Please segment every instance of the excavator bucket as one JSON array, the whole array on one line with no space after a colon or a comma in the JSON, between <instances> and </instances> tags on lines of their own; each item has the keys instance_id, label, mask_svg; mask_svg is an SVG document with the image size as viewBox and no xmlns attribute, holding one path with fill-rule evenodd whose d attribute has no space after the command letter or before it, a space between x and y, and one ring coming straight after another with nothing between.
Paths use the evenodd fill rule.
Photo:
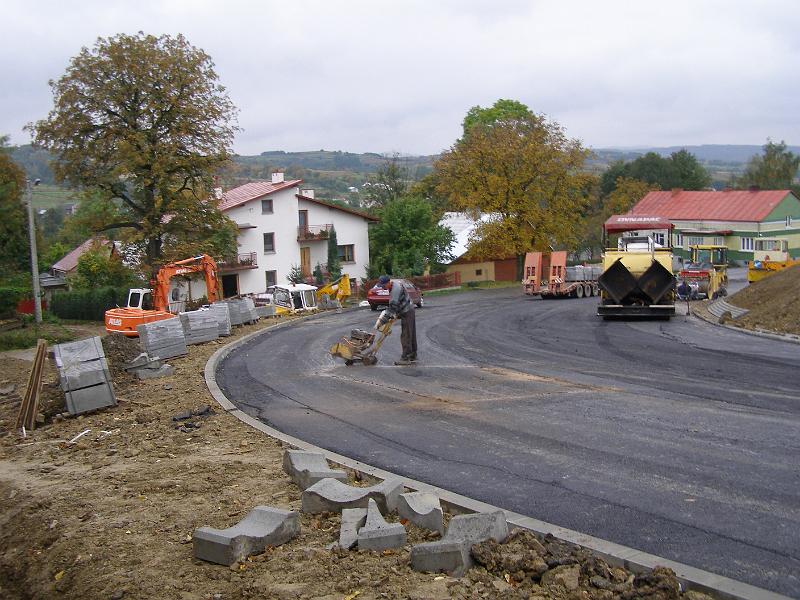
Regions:
<instances>
[{"instance_id":1,"label":"excavator bucket","mask_svg":"<svg viewBox=\"0 0 800 600\"><path fill-rule=\"evenodd\" d=\"M674 287L675 280L673 274L657 261L653 261L649 268L645 271L639 279L638 286L644 294L650 298L653 304L658 304L665 294Z\"/></svg>"},{"instance_id":2,"label":"excavator bucket","mask_svg":"<svg viewBox=\"0 0 800 600\"><path fill-rule=\"evenodd\" d=\"M604 290L619 304L623 304L623 299L637 288L637 280L619 258L606 271L602 273L598 279L598 285Z\"/></svg>"}]
</instances>

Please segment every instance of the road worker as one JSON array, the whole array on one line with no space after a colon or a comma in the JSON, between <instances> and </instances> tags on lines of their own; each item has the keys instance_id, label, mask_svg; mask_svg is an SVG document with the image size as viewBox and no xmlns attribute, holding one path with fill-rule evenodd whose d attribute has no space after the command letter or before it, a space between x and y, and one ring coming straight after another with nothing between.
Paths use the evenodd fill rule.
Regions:
<instances>
[{"instance_id":1,"label":"road worker","mask_svg":"<svg viewBox=\"0 0 800 600\"><path fill-rule=\"evenodd\" d=\"M417 349L415 315L414 306L404 286L400 283L394 282L386 275L382 275L379 279L377 285L391 292L388 308L382 312L375 325L377 330L392 319L399 318L401 322L401 340L402 352L401 359L394 364L400 366L411 365L417 361Z\"/></svg>"}]
</instances>

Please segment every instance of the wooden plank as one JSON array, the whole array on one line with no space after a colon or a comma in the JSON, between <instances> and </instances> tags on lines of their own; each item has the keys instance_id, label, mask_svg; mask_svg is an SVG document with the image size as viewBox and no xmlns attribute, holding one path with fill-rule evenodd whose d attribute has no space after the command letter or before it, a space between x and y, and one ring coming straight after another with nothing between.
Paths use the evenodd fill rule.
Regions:
<instances>
[{"instance_id":1,"label":"wooden plank","mask_svg":"<svg viewBox=\"0 0 800 600\"><path fill-rule=\"evenodd\" d=\"M17 430L24 427L28 430L35 429L35 421L38 410L38 405L42 382L42 378L47 345L45 340L39 339L37 345L37 350L29 377L28 384L17 416L16 425Z\"/></svg>"}]
</instances>

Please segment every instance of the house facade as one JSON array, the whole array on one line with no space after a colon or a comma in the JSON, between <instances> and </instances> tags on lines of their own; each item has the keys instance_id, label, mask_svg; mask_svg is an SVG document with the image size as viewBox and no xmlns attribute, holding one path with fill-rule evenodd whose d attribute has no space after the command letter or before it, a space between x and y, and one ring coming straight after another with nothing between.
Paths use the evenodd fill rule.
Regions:
<instances>
[{"instance_id":1,"label":"house facade","mask_svg":"<svg viewBox=\"0 0 800 600\"><path fill-rule=\"evenodd\" d=\"M788 241L789 252L792 257L800 257L800 200L789 190L760 190L688 191L674 189L670 191L650 192L639 201L628 214L633 215L662 217L670 220L674 226L672 243L676 256L688 258L690 246L703 244L727 246L729 259L739 261L753 261L753 252L758 238L781 238Z\"/></svg>"},{"instance_id":2,"label":"house facade","mask_svg":"<svg viewBox=\"0 0 800 600\"><path fill-rule=\"evenodd\" d=\"M450 229L453 233L455 239L451 251L455 259L447 265L446 272L457 274L457 281L464 283L486 281L517 281L517 266L518 262L516 257L501 257L482 260L473 260L466 257L470 239L480 222L490 219L492 215L484 215L477 222L464 213L446 212L438 224Z\"/></svg>"},{"instance_id":3,"label":"house facade","mask_svg":"<svg viewBox=\"0 0 800 600\"><path fill-rule=\"evenodd\" d=\"M342 272L348 274L352 281L365 277L369 256L368 225L378 219L365 213L315 198L313 189L301 189L302 180L285 180L282 173L273 173L271 182L264 181L247 183L222 194L220 209L239 226L237 260L221 262L220 269L224 296L264 292L270 285L287 284L290 271L297 265L309 278L318 263L324 268L327 262L328 247L331 231L335 228Z\"/></svg>"}]
</instances>

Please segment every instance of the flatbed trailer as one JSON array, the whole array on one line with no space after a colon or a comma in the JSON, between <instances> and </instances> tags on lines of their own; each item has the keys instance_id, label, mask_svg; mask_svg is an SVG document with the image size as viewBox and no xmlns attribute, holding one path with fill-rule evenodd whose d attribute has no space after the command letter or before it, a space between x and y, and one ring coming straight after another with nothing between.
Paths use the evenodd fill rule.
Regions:
<instances>
[{"instance_id":1,"label":"flatbed trailer","mask_svg":"<svg viewBox=\"0 0 800 600\"><path fill-rule=\"evenodd\" d=\"M550 253L542 252L532 252L526 253L523 289L526 295L540 296L544 299L592 296L598 295L599 291L597 280L603 269L600 265L566 266L567 251L555 251Z\"/></svg>"}]
</instances>

